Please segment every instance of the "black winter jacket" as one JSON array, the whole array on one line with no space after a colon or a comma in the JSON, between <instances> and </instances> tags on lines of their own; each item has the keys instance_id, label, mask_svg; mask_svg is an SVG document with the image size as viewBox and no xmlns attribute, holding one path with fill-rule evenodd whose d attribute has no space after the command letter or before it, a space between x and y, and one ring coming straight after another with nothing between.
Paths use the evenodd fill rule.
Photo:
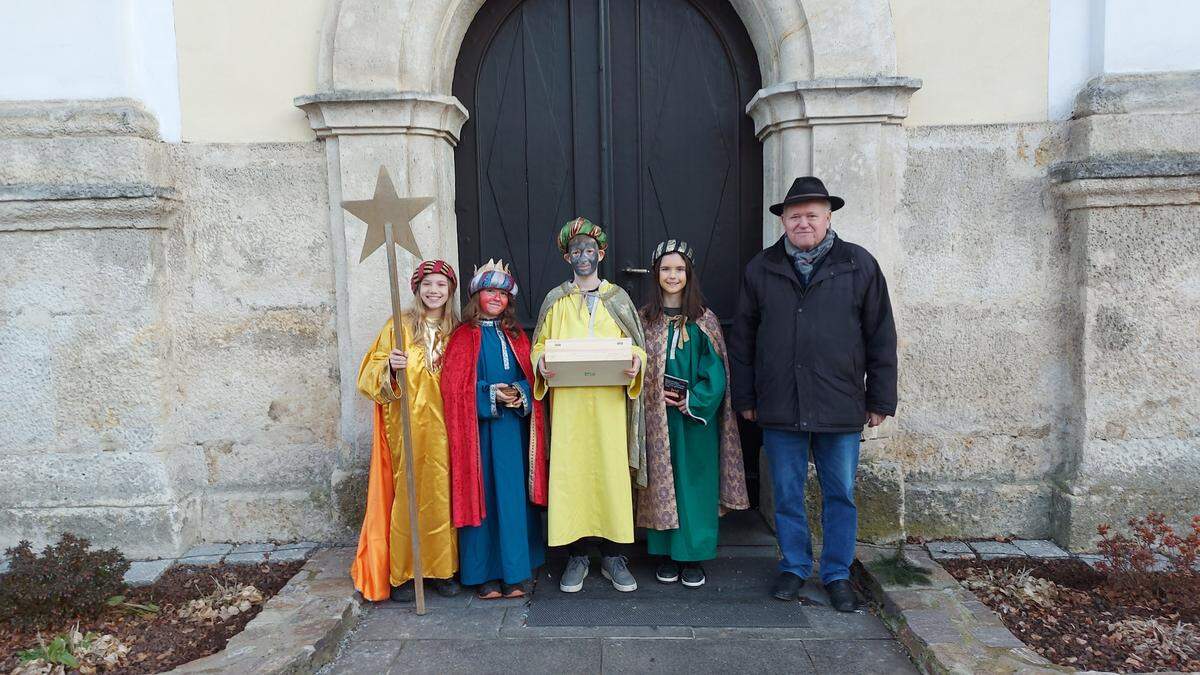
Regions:
<instances>
[{"instance_id":1,"label":"black winter jacket","mask_svg":"<svg viewBox=\"0 0 1200 675\"><path fill-rule=\"evenodd\" d=\"M739 412L755 408L760 426L797 431L846 432L862 429L868 411L894 416L897 404L897 338L886 281L876 260L861 246L837 239L814 272L807 289L802 286L781 239L751 259L745 271L729 344L732 373L732 405Z\"/></svg>"}]
</instances>

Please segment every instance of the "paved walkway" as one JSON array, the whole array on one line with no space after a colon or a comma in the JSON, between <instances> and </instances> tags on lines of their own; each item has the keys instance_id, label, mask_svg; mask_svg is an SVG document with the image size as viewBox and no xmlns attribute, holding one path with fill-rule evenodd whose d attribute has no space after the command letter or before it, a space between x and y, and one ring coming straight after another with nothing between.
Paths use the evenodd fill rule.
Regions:
<instances>
[{"instance_id":1,"label":"paved walkway","mask_svg":"<svg viewBox=\"0 0 1200 675\"><path fill-rule=\"evenodd\" d=\"M707 586L695 590L657 583L649 571L649 561L635 560L640 589L619 598L630 610L654 603L654 609L680 606L678 625L640 626L528 626L529 603L522 600L479 601L470 592L451 599L430 595L427 615L419 618L410 607L384 601L368 608L355 631L346 639L336 659L322 673L615 673L619 672L698 673L739 671L749 673L916 673L902 648L878 618L871 614L841 614L830 609L823 591L806 587L801 620L793 627L752 627L754 617L739 619L740 626L688 626L687 615L699 597L717 602L747 601L756 590L762 593L762 603L776 603L766 595L775 553L774 540L756 512L723 518L720 558L708 572ZM557 559L549 562L534 591L533 602L559 600L555 581L564 561ZM613 593L594 565L579 602L613 602ZM761 564L745 562L757 556Z\"/></svg>"}]
</instances>

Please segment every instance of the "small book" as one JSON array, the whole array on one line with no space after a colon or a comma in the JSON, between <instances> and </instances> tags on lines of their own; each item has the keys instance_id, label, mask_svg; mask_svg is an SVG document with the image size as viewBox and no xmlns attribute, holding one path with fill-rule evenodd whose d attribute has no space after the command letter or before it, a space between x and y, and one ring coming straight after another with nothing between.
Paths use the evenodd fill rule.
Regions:
<instances>
[{"instance_id":1,"label":"small book","mask_svg":"<svg viewBox=\"0 0 1200 675\"><path fill-rule=\"evenodd\" d=\"M667 374L664 374L663 381L663 386L665 391L674 391L682 393L686 393L688 390L688 380Z\"/></svg>"}]
</instances>

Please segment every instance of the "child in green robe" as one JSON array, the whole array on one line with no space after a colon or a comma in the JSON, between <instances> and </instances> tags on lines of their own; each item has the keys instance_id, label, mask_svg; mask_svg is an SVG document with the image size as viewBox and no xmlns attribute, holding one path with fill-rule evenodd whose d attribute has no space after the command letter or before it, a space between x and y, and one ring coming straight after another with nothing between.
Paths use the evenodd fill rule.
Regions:
<instances>
[{"instance_id":1,"label":"child in green robe","mask_svg":"<svg viewBox=\"0 0 1200 675\"><path fill-rule=\"evenodd\" d=\"M649 528L647 543L649 554L661 557L655 576L662 583L681 581L685 587L698 588L706 582L702 562L717 557L718 517L727 509L748 509L741 446L730 402L726 350L718 319L703 305L699 280L693 266L693 250L685 241L669 240L658 245L651 265L658 287L641 313L646 336L647 365L645 387L646 442L648 483L637 495L638 525Z\"/></svg>"}]
</instances>

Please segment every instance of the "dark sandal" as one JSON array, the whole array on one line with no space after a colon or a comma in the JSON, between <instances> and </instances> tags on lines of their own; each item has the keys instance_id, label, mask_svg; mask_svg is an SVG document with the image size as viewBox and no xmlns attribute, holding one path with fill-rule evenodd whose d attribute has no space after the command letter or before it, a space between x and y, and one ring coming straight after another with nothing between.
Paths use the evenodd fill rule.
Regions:
<instances>
[{"instance_id":1,"label":"dark sandal","mask_svg":"<svg viewBox=\"0 0 1200 675\"><path fill-rule=\"evenodd\" d=\"M477 587L476 595L480 599L489 600L503 597L500 585L494 581L490 581L482 584Z\"/></svg>"},{"instance_id":2,"label":"dark sandal","mask_svg":"<svg viewBox=\"0 0 1200 675\"><path fill-rule=\"evenodd\" d=\"M524 582L516 584L502 584L501 587L503 595L502 597L506 599L519 598L527 596L527 592Z\"/></svg>"}]
</instances>

